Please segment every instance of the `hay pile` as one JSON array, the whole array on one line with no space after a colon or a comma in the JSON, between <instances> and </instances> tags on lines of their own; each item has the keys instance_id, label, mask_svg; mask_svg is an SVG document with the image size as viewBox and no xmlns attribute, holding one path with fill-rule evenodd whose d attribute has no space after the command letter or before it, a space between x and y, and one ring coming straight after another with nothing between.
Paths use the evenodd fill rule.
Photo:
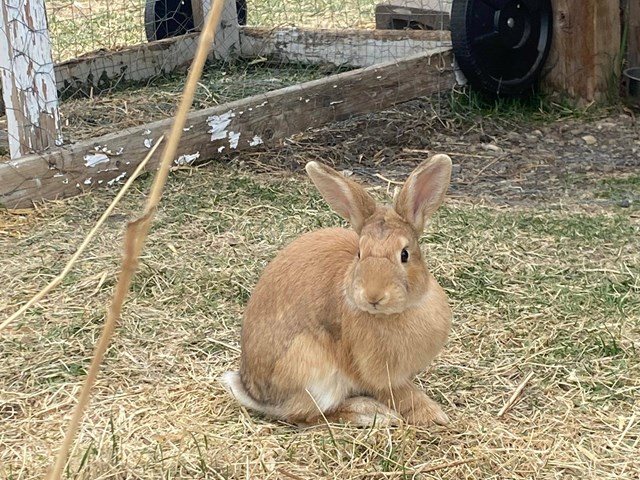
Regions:
<instances>
[{"instance_id":1,"label":"hay pile","mask_svg":"<svg viewBox=\"0 0 640 480\"><path fill-rule=\"evenodd\" d=\"M451 427L426 430L412 427L358 429L338 425L302 430L249 415L227 396L215 380L220 373L237 365L239 324L245 302L262 269L282 245L306 230L340 223L304 178L286 173L256 174L244 166L211 164L198 170L178 170L172 177L116 335L108 353L71 459L69 478L103 479L124 478L536 478L635 479L640 471L640 412L637 400L640 393L640 244L637 219L625 211L537 205L510 209L453 199L436 216L423 241L431 269L450 295L456 316L451 340L430 371L420 375L418 382L442 404L452 419ZM118 269L123 225L140 211L149 180L140 181L64 284L0 336L0 479L41 479L60 442L100 330ZM1 291L0 314L3 318L55 276L114 194L102 190L64 203L51 203L35 213L0 214ZM370 171L397 180L392 171ZM522 383L522 392L511 402L511 397Z\"/></svg>"}]
</instances>

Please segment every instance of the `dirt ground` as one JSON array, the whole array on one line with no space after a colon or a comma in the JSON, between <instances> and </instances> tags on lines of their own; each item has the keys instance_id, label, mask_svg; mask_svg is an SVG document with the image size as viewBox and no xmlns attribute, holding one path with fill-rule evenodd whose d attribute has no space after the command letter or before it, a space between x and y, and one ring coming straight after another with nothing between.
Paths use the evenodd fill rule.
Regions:
<instances>
[{"instance_id":1,"label":"dirt ground","mask_svg":"<svg viewBox=\"0 0 640 480\"><path fill-rule=\"evenodd\" d=\"M401 180L422 157L435 153L448 153L455 163L450 195L470 200L494 202L501 205L527 205L533 202L559 203L585 207L637 208L640 200L640 129L635 113L629 109L620 108L564 115L513 116L513 112L490 112L458 113L444 100L439 101L416 100L387 111L364 116L313 132L264 153L241 155L241 162L255 162L258 169L279 166L299 171L310 156L329 162L336 167L370 177L371 182L380 185L389 184L384 180Z\"/></svg>"}]
</instances>

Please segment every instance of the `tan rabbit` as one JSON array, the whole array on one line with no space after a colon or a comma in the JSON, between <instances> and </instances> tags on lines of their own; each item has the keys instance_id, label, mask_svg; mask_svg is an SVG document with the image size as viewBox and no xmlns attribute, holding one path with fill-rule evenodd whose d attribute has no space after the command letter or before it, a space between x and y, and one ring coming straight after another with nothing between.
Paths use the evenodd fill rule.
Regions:
<instances>
[{"instance_id":1,"label":"tan rabbit","mask_svg":"<svg viewBox=\"0 0 640 480\"><path fill-rule=\"evenodd\" d=\"M411 173L391 207L380 205L358 184L326 166L313 162L306 164L306 171L329 205L352 225L353 229L329 228L305 234L283 249L264 271L247 306L242 324L240 370L227 372L221 378L223 385L246 407L275 418L298 424L311 424L326 420L368 424L373 422L396 423L399 414L409 423L423 425L448 423L448 418L439 405L413 384L413 377L426 368L442 348L450 331L451 313L446 294L426 268L418 241L426 221L443 202L450 181L451 159L445 155L436 155L422 163Z\"/></svg>"}]
</instances>

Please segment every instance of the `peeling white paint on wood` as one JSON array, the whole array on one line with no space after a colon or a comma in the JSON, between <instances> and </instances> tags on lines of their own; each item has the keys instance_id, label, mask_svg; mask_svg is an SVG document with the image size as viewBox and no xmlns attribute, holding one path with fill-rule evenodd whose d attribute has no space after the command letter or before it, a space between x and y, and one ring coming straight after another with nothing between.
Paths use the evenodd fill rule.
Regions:
<instances>
[{"instance_id":1,"label":"peeling white paint on wood","mask_svg":"<svg viewBox=\"0 0 640 480\"><path fill-rule=\"evenodd\" d=\"M44 0L3 0L0 4L0 73L4 101L6 106L8 134L11 157L18 158L32 152L43 152L53 146L62 144L61 127L55 78Z\"/></svg>"},{"instance_id":2,"label":"peeling white paint on wood","mask_svg":"<svg viewBox=\"0 0 640 480\"><path fill-rule=\"evenodd\" d=\"M255 135L250 141L249 139L249 146L256 146L264 143L262 139L259 135Z\"/></svg>"},{"instance_id":3,"label":"peeling white paint on wood","mask_svg":"<svg viewBox=\"0 0 640 480\"><path fill-rule=\"evenodd\" d=\"M237 148L239 142L240 136L240 132L236 132L230 131L228 135L229 137L229 144L230 148L235 149Z\"/></svg>"},{"instance_id":4,"label":"peeling white paint on wood","mask_svg":"<svg viewBox=\"0 0 640 480\"><path fill-rule=\"evenodd\" d=\"M211 141L222 140L227 138L228 133L226 129L229 124L231 120L235 115L233 111L229 110L229 111L223 114L219 115L214 115L207 118L207 123L211 129L207 132L211 134Z\"/></svg>"},{"instance_id":5,"label":"peeling white paint on wood","mask_svg":"<svg viewBox=\"0 0 640 480\"><path fill-rule=\"evenodd\" d=\"M85 166L91 168L96 166L100 164L109 162L109 156L103 153L99 153L95 154L89 154L84 156Z\"/></svg>"},{"instance_id":6,"label":"peeling white paint on wood","mask_svg":"<svg viewBox=\"0 0 640 480\"><path fill-rule=\"evenodd\" d=\"M193 164L200 156L200 152L195 152L197 153L191 154L181 155L178 159L174 160L175 164L180 166L189 165Z\"/></svg>"},{"instance_id":7,"label":"peeling white paint on wood","mask_svg":"<svg viewBox=\"0 0 640 480\"><path fill-rule=\"evenodd\" d=\"M240 55L245 58L274 57L282 61L299 62L306 64L330 64L342 66L363 67L400 59L409 56L451 46L449 32L437 31L370 30L364 29L350 30L290 28L272 29L245 27L240 29Z\"/></svg>"},{"instance_id":8,"label":"peeling white paint on wood","mask_svg":"<svg viewBox=\"0 0 640 480\"><path fill-rule=\"evenodd\" d=\"M129 47L113 52L100 52L64 62L55 66L56 83L58 90L67 90L77 88L92 88L100 90L102 84L105 80L132 81L145 80L161 74L172 72L190 63L194 56L197 46L197 33L173 38L168 41L145 43Z\"/></svg>"},{"instance_id":9,"label":"peeling white paint on wood","mask_svg":"<svg viewBox=\"0 0 640 480\"><path fill-rule=\"evenodd\" d=\"M127 172L122 172L121 174L114 178L108 181L107 184L110 186L112 186L124 179L127 175Z\"/></svg>"}]
</instances>

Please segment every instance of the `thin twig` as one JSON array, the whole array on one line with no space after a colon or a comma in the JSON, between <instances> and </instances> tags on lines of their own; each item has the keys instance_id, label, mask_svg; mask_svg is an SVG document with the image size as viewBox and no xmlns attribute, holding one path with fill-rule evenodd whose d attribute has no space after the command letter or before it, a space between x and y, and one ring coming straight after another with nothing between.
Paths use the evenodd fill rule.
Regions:
<instances>
[{"instance_id":1,"label":"thin twig","mask_svg":"<svg viewBox=\"0 0 640 480\"><path fill-rule=\"evenodd\" d=\"M499 161L505 158L508 155L502 155L497 157L493 160L482 167L477 173L474 177L474 178L470 180L469 184L471 184L475 183L482 174L489 168Z\"/></svg>"},{"instance_id":2,"label":"thin twig","mask_svg":"<svg viewBox=\"0 0 640 480\"><path fill-rule=\"evenodd\" d=\"M295 474L292 473L283 468L278 469L278 471L285 476L294 480L304 480L304 478Z\"/></svg>"},{"instance_id":3,"label":"thin twig","mask_svg":"<svg viewBox=\"0 0 640 480\"><path fill-rule=\"evenodd\" d=\"M624 429L614 447L614 449L618 449L621 443L634 424L636 416L635 412L631 417L625 429Z\"/></svg>"},{"instance_id":4,"label":"thin twig","mask_svg":"<svg viewBox=\"0 0 640 480\"><path fill-rule=\"evenodd\" d=\"M77 404L70 422L61 448L49 478L54 479L60 479L72 443L77 429L84 413L84 409L88 402L91 390L97 376L99 368L107 349L121 311L122 305L130 286L132 278L137 266L137 258L136 254L137 244L137 238L141 226L147 217L143 217L129 224L125 236L125 249L122 270L116 286L112 301L102 333L94 352L93 358L79 397Z\"/></svg>"},{"instance_id":5,"label":"thin twig","mask_svg":"<svg viewBox=\"0 0 640 480\"><path fill-rule=\"evenodd\" d=\"M446 154L452 157L456 156L476 158L495 158L495 155L475 154L464 153L458 152L440 152ZM405 148L401 151L408 153L433 154L432 151L428 150L420 149L413 149Z\"/></svg>"},{"instance_id":6,"label":"thin twig","mask_svg":"<svg viewBox=\"0 0 640 480\"><path fill-rule=\"evenodd\" d=\"M398 185L404 185L404 182L395 181L387 178L382 175L378 173L376 173L372 176L374 176L381 179L389 184Z\"/></svg>"},{"instance_id":7,"label":"thin twig","mask_svg":"<svg viewBox=\"0 0 640 480\"><path fill-rule=\"evenodd\" d=\"M101 363L120 315L122 305L130 287L132 278L137 268L139 255L143 247L165 185L171 165L176 153L189 110L193 101L195 91L203 69L209 49L213 42L216 29L220 21L224 0L214 0L204 28L200 36L197 51L187 78L183 95L162 156L161 162L147 201L144 214L139 218L128 225L124 241L125 254L122 265L122 269L99 341L70 423L55 463L49 476L49 480L60 480L70 448L90 397L90 393L96 378Z\"/></svg>"},{"instance_id":8,"label":"thin twig","mask_svg":"<svg viewBox=\"0 0 640 480\"><path fill-rule=\"evenodd\" d=\"M83 241L74 254L69 260L62 271L45 287L18 310L8 317L5 321L0 324L0 332L39 301L61 283L77 261L107 219L136 179L142 172L148 162L164 139L163 135L155 144L130 177L126 182Z\"/></svg>"},{"instance_id":9,"label":"thin twig","mask_svg":"<svg viewBox=\"0 0 640 480\"><path fill-rule=\"evenodd\" d=\"M512 395L509 399L501 409L497 415L498 418L500 418L511 408L512 408L515 403L527 384L533 376L533 371L531 371L518 386Z\"/></svg>"}]
</instances>

